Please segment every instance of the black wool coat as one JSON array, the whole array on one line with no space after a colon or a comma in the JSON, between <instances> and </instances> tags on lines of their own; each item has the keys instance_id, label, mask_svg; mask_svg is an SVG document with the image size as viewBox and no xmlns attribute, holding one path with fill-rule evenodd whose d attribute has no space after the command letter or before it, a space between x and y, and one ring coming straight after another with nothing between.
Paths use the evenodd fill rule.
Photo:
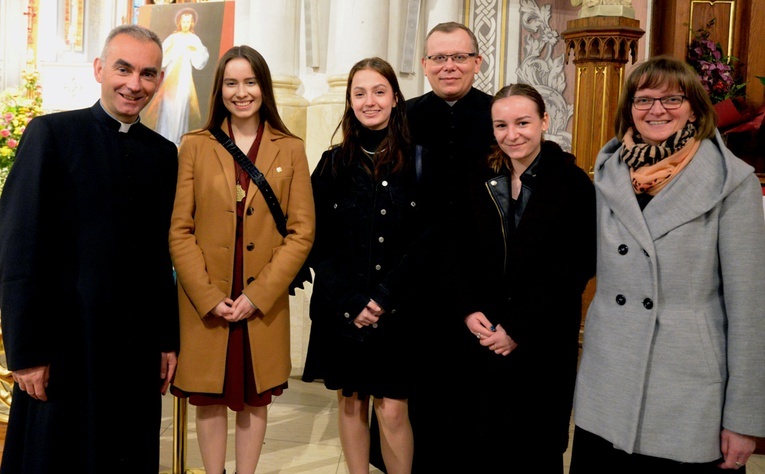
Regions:
<instances>
[{"instance_id":1,"label":"black wool coat","mask_svg":"<svg viewBox=\"0 0 765 474\"><path fill-rule=\"evenodd\" d=\"M168 246L168 233L177 173L176 146L141 124L133 125L127 133L118 133L119 124L97 104L88 109L44 115L31 121L20 142L17 157L0 199L0 309L8 369L15 370L50 364L48 402L37 401L15 387L0 473L49 473L70 465L80 473L111 472L156 472L159 460L159 428L161 415L160 370L161 352L178 350L178 318L176 294Z\"/></svg>"},{"instance_id":2,"label":"black wool coat","mask_svg":"<svg viewBox=\"0 0 765 474\"><path fill-rule=\"evenodd\" d=\"M482 311L494 325L501 325L519 346L507 356L497 355L479 344L471 334L472 370L466 376L470 385L480 388L479 405L495 407L494 428L482 431L486 443L507 453L539 452L540 447L552 453L561 453L566 450L578 355L578 341L582 310L581 301L583 290L595 271L595 197L593 184L584 171L575 164L573 155L564 152L554 142L543 142L540 160L534 180L532 193L517 228L509 207L510 173L506 168L499 173L487 168L470 181L470 198L462 219L468 224L459 249L460 255L456 279L460 320L473 312ZM497 191L504 186L506 190L504 199Z\"/></svg>"}]
</instances>

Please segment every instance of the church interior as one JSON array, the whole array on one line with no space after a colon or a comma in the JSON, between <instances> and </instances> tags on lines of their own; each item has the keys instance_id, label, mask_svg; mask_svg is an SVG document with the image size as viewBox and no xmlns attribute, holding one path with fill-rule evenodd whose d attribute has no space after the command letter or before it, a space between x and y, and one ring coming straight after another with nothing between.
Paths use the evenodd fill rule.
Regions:
<instances>
[{"instance_id":1,"label":"church interior","mask_svg":"<svg viewBox=\"0 0 765 474\"><path fill-rule=\"evenodd\" d=\"M331 144L343 107L348 68L360 58L379 55L394 65L406 99L431 90L419 66L424 37L431 27L443 21L460 21L476 33L483 62L474 86L491 95L508 83L525 82L538 87L552 116L548 138L576 156L578 165L591 175L598 150L613 136L614 111L625 76L639 61L661 53L689 59L689 45L700 30L717 43L725 57L734 58L736 80L716 105L720 130L734 154L754 167L761 184L765 187L765 45L760 36L765 29L765 0L643 0L621 1L527 0L249 0L164 1L154 0L0 0L0 118L10 105L26 104L38 114L88 107L98 99L99 87L93 79L93 61L111 27L131 22L150 27L163 38L172 33L172 20L181 8L196 8L196 33L210 55L192 70L200 110L183 125L185 132L202 126L217 58L231 45L248 44L262 53L271 68L278 108L288 128L304 140L311 167ZM308 310L311 287L290 298L292 372L288 389L269 406L269 423L258 473L346 473L337 428L337 398L321 384L300 381L310 329ZM204 473L195 437L193 408L170 395L164 396L159 473ZM9 372L0 364L0 434L4 433L13 380ZM7 136L0 143L0 184L13 163ZM748 474L765 474L765 441L747 464ZM129 423L115 406L114 424ZM597 281L593 278L585 293L591 298ZM233 456L226 463L233 473Z\"/></svg>"}]
</instances>

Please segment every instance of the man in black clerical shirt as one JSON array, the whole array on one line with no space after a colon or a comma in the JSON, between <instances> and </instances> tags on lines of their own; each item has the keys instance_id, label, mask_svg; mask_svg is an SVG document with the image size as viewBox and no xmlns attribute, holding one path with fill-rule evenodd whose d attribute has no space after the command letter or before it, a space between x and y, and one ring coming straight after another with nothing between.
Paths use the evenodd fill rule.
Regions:
<instances>
[{"instance_id":1,"label":"man in black clerical shirt","mask_svg":"<svg viewBox=\"0 0 765 474\"><path fill-rule=\"evenodd\" d=\"M157 34L137 25L120 25L109 33L101 56L94 60L94 77L101 85L100 99L90 108L43 115L32 120L20 140L17 156L0 199L0 306L7 363L15 382L0 473L44 474L69 469L82 474L101 473L158 472L161 399L174 375L178 347L177 299L168 241L178 167L176 146L141 123L138 115L151 100L162 80L162 46Z\"/></svg>"},{"instance_id":2,"label":"man in black clerical shirt","mask_svg":"<svg viewBox=\"0 0 765 474\"><path fill-rule=\"evenodd\" d=\"M481 388L474 385L461 350L475 341L466 342L462 338L474 336L467 330L460 316L451 311L449 278L455 246L460 242L459 232L471 231L455 220L456 211L465 201L466 178L484 163L494 141L491 117L491 95L472 87L483 60L473 31L460 23L448 22L436 25L427 35L421 63L432 90L407 102L407 113L413 142L423 148L422 181L433 220L430 233L421 255L416 301L416 319L413 323L417 371L409 406L415 441L414 472L437 472L441 468L460 473L461 466L455 466L453 453L465 451L470 434L470 417L477 412L468 409L473 392Z\"/></svg>"}]
</instances>

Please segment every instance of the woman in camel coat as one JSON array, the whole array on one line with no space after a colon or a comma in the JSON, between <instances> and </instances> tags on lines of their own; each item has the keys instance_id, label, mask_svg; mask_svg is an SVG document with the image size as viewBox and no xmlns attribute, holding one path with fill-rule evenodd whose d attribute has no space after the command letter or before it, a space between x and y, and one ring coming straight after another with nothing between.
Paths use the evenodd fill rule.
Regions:
<instances>
[{"instance_id":1,"label":"woman in camel coat","mask_svg":"<svg viewBox=\"0 0 765 474\"><path fill-rule=\"evenodd\" d=\"M220 59L216 73L209 121L204 129L185 135L179 151L179 176L170 234L170 248L178 279L181 339L178 366L172 389L175 395L187 398L196 408L197 430L205 471L218 474L223 471L227 431L227 408L236 412L236 467L238 473L254 473L265 433L267 405L286 388L291 369L289 331L289 287L305 260L313 243L315 218L309 170L303 142L288 131L277 113L268 67L260 54L245 45L232 48ZM219 127L266 177L287 219L287 236L282 237L260 189L210 132Z\"/></svg>"}]
</instances>

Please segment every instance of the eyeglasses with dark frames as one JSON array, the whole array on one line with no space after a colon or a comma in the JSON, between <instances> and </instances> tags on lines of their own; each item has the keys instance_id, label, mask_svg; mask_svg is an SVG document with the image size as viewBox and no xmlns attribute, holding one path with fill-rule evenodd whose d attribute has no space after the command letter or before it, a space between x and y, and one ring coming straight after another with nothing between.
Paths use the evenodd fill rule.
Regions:
<instances>
[{"instance_id":1,"label":"eyeglasses with dark frames","mask_svg":"<svg viewBox=\"0 0 765 474\"><path fill-rule=\"evenodd\" d=\"M672 110L680 108L687 97L683 95L674 95L658 98L654 98L638 96L632 98L632 103L635 109L640 110L650 110L655 102L655 101L659 101L666 110Z\"/></svg>"},{"instance_id":2,"label":"eyeglasses with dark frames","mask_svg":"<svg viewBox=\"0 0 765 474\"><path fill-rule=\"evenodd\" d=\"M447 62L450 57L455 63L461 64L467 62L469 58L477 56L477 53L455 53L453 54L438 54L434 55L426 56L426 59L430 60L437 64L443 64Z\"/></svg>"}]
</instances>

